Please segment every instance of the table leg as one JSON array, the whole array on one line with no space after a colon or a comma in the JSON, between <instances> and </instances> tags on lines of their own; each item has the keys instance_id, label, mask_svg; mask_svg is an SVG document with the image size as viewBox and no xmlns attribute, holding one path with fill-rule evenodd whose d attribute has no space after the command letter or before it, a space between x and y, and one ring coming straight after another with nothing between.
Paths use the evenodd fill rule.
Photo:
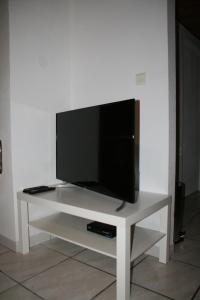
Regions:
<instances>
[{"instance_id":1,"label":"table leg","mask_svg":"<svg viewBox=\"0 0 200 300\"><path fill-rule=\"evenodd\" d=\"M117 300L130 300L130 239L131 237L130 226L122 225L121 226L117 226Z\"/></svg>"},{"instance_id":2,"label":"table leg","mask_svg":"<svg viewBox=\"0 0 200 300\"><path fill-rule=\"evenodd\" d=\"M19 226L19 252L23 254L25 254L29 253L29 234L28 215L28 204L27 202L22 200L18 200L18 208Z\"/></svg>"},{"instance_id":3,"label":"table leg","mask_svg":"<svg viewBox=\"0 0 200 300\"><path fill-rule=\"evenodd\" d=\"M160 246L159 261L166 264L169 260L170 239L170 204L168 204L168 205L161 209L160 216L160 231L166 234L164 238L160 241Z\"/></svg>"}]
</instances>

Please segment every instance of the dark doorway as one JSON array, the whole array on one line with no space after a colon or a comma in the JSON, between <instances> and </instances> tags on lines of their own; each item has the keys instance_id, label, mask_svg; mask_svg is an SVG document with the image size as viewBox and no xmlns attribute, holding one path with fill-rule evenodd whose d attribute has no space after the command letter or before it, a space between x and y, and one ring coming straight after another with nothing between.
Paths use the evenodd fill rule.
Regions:
<instances>
[{"instance_id":1,"label":"dark doorway","mask_svg":"<svg viewBox=\"0 0 200 300\"><path fill-rule=\"evenodd\" d=\"M200 70L200 1L190 0L176 0L176 16L177 26L176 30L177 62L177 121L176 128L177 126L176 179L175 221L175 241L180 241L184 236L185 228L187 233L187 226L193 217L200 216L200 156Z\"/></svg>"}]
</instances>

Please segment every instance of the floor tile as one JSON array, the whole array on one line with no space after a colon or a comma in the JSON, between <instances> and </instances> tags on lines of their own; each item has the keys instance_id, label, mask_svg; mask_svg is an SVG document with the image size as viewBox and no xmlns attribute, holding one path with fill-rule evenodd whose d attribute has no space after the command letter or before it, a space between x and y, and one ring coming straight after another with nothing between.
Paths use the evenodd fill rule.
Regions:
<instances>
[{"instance_id":1,"label":"floor tile","mask_svg":"<svg viewBox=\"0 0 200 300\"><path fill-rule=\"evenodd\" d=\"M80 261L95 267L99 269L115 275L116 273L116 260L113 258L101 254L94 251L88 250L86 250L82 252L74 257L76 259Z\"/></svg>"},{"instance_id":2,"label":"floor tile","mask_svg":"<svg viewBox=\"0 0 200 300\"><path fill-rule=\"evenodd\" d=\"M186 238L190 238L195 239L196 236L200 236L200 214L198 215L190 220L190 221L187 225L185 229L186 231Z\"/></svg>"},{"instance_id":3,"label":"floor tile","mask_svg":"<svg viewBox=\"0 0 200 300\"><path fill-rule=\"evenodd\" d=\"M166 296L179 300L186 300L190 299L197 289L200 284L200 268L194 267L180 262L170 261L167 265L159 263L157 259L152 257L148 257L133 269L132 282L136 283L142 286Z\"/></svg>"},{"instance_id":4,"label":"floor tile","mask_svg":"<svg viewBox=\"0 0 200 300\"><path fill-rule=\"evenodd\" d=\"M6 290L11 287L15 286L16 284L16 282L15 282L6 276L2 273L0 271L0 293Z\"/></svg>"},{"instance_id":5,"label":"floor tile","mask_svg":"<svg viewBox=\"0 0 200 300\"><path fill-rule=\"evenodd\" d=\"M199 291L193 300L200 300L200 289Z\"/></svg>"},{"instance_id":6,"label":"floor tile","mask_svg":"<svg viewBox=\"0 0 200 300\"><path fill-rule=\"evenodd\" d=\"M130 300L164 300L169 299L165 297L154 293L140 287L136 286L132 284L131 287L131 295ZM113 285L100 294L94 299L96 300L116 300L116 284L113 284Z\"/></svg>"},{"instance_id":7,"label":"floor tile","mask_svg":"<svg viewBox=\"0 0 200 300\"><path fill-rule=\"evenodd\" d=\"M142 255L137 258L137 259L132 262L132 266L134 266L134 267L138 264L142 262L144 259L148 257L148 255L144 254L142 254Z\"/></svg>"},{"instance_id":8,"label":"floor tile","mask_svg":"<svg viewBox=\"0 0 200 300\"><path fill-rule=\"evenodd\" d=\"M9 249L5 247L0 244L0 255L9 251Z\"/></svg>"},{"instance_id":9,"label":"floor tile","mask_svg":"<svg viewBox=\"0 0 200 300\"><path fill-rule=\"evenodd\" d=\"M65 241L57 238L53 239L52 239L44 243L45 246L51 249L58 251L67 256L73 256L84 250L84 248L71 243Z\"/></svg>"},{"instance_id":10,"label":"floor tile","mask_svg":"<svg viewBox=\"0 0 200 300\"><path fill-rule=\"evenodd\" d=\"M8 290L2 294L0 294L0 300L17 300L15 299L22 300L38 300L42 299L33 294L29 291L21 286L18 285Z\"/></svg>"},{"instance_id":11,"label":"floor tile","mask_svg":"<svg viewBox=\"0 0 200 300\"><path fill-rule=\"evenodd\" d=\"M106 274L91 267L85 265L79 262L70 259L58 265L25 282L24 285L30 289L38 294L45 299L52 300L70 300L74 299L79 300L89 300L113 282L114 282L115 278L113 276Z\"/></svg>"},{"instance_id":12,"label":"floor tile","mask_svg":"<svg viewBox=\"0 0 200 300\"><path fill-rule=\"evenodd\" d=\"M196 216L199 212L200 215L200 192L196 192L186 197L185 200L184 218L184 223L185 225L190 221L192 217Z\"/></svg>"},{"instance_id":13,"label":"floor tile","mask_svg":"<svg viewBox=\"0 0 200 300\"><path fill-rule=\"evenodd\" d=\"M30 253L25 255L19 254L12 252L5 253L0 256L0 270L9 275L16 280L20 282L27 279L48 268L55 265L60 262L67 258L63 255L49 249L43 246L36 246L31 249Z\"/></svg>"},{"instance_id":14,"label":"floor tile","mask_svg":"<svg viewBox=\"0 0 200 300\"><path fill-rule=\"evenodd\" d=\"M173 257L173 259L194 265L200 267L200 241L189 240L185 239L184 241L176 245L175 244L175 249Z\"/></svg>"},{"instance_id":15,"label":"floor tile","mask_svg":"<svg viewBox=\"0 0 200 300\"><path fill-rule=\"evenodd\" d=\"M103 255L94 251L88 250L86 250L82 252L74 257L76 259L87 264L88 264L101 270L109 273L115 275L116 273L116 260L105 255ZM132 266L137 264L147 256L145 255L143 255L139 257L132 263Z\"/></svg>"}]
</instances>

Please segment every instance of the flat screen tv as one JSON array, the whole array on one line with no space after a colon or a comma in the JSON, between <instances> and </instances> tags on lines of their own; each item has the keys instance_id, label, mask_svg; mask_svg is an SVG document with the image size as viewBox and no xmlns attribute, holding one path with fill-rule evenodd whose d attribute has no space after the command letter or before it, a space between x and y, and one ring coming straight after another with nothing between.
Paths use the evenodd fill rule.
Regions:
<instances>
[{"instance_id":1,"label":"flat screen tv","mask_svg":"<svg viewBox=\"0 0 200 300\"><path fill-rule=\"evenodd\" d=\"M138 190L139 166L137 151L138 153L138 144L135 139L136 123L136 101L133 99L121 101L63 112L56 114L56 132L57 136L56 149L56 177L61 180L104 194L120 199L124 201L132 202L136 202L135 192Z\"/></svg>"}]
</instances>

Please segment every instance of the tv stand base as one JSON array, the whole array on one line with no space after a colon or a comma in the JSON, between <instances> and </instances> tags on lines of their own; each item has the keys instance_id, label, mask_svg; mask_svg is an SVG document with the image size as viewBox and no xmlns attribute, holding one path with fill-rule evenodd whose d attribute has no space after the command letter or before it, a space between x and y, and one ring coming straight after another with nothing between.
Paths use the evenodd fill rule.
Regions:
<instances>
[{"instance_id":1,"label":"tv stand base","mask_svg":"<svg viewBox=\"0 0 200 300\"><path fill-rule=\"evenodd\" d=\"M170 216L171 196L142 192L139 193L139 198L138 202L133 204L127 203L126 207L120 212L116 212L116 207L120 206L118 200L89 191L76 189L62 189L51 192L34 195L25 194L21 192L18 193L19 222L20 226L20 252L24 254L29 253L29 225L51 235L111 257L116 258L117 270L117 300L130 300L130 266L131 262L151 248L154 245L159 242L160 253L159 256L159 261L163 263L167 263L169 256L169 234ZM96 221L116 226L117 234L116 238L110 239L104 237L87 231L87 224L92 221ZM29 220L28 215L29 207L29 203L44 207L50 208L55 210L55 214L47 217L36 220ZM160 210L160 226L159 231L152 230L138 226L137 223L155 212ZM135 230L131 230L134 226Z\"/></svg>"}]
</instances>

